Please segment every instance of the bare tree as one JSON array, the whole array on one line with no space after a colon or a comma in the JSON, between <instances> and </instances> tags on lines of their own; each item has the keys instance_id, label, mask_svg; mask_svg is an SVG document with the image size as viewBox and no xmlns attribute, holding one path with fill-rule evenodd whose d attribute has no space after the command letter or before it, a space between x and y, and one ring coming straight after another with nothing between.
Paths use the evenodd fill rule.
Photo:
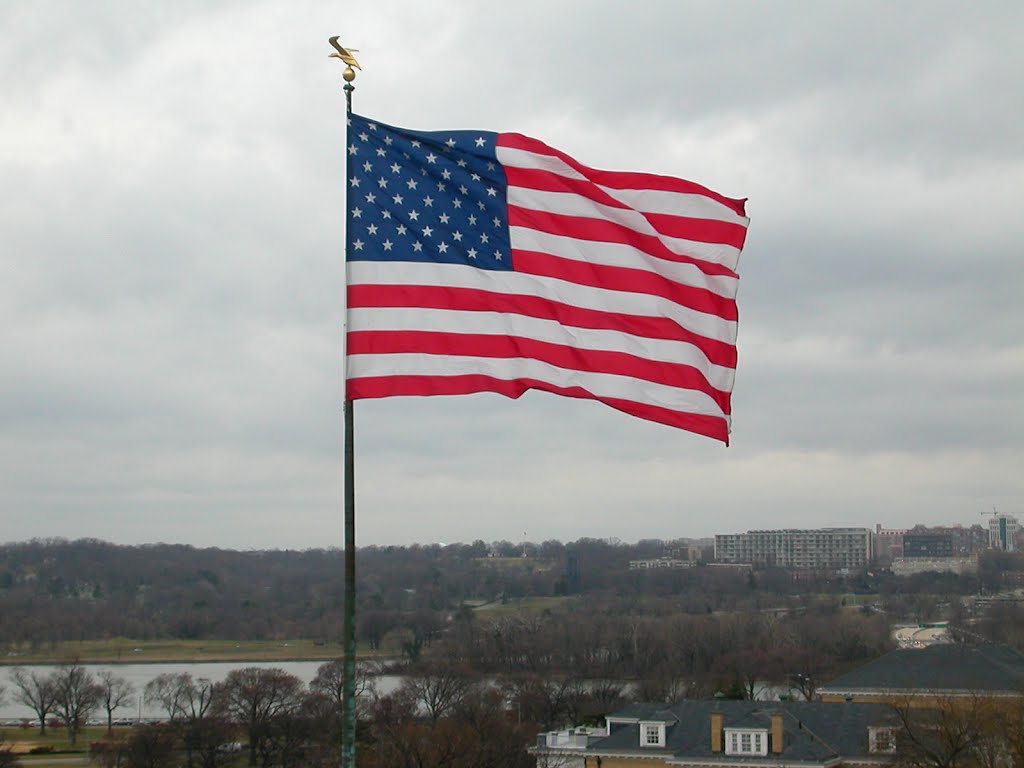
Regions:
<instances>
[{"instance_id":1,"label":"bare tree","mask_svg":"<svg viewBox=\"0 0 1024 768\"><path fill-rule=\"evenodd\" d=\"M336 707L339 717L344 711L344 702L345 663L343 659L335 659L319 666L316 675L309 685L313 692L325 695ZM355 690L357 717L366 717L371 699L376 693L376 687L372 678L374 668L368 668L364 663L356 666Z\"/></svg>"},{"instance_id":2,"label":"bare tree","mask_svg":"<svg viewBox=\"0 0 1024 768\"><path fill-rule=\"evenodd\" d=\"M56 703L55 712L59 714L64 722L70 744L75 746L78 732L87 720L91 712L98 707L102 698L102 689L90 672L75 660L59 666L53 675Z\"/></svg>"},{"instance_id":3,"label":"bare tree","mask_svg":"<svg viewBox=\"0 0 1024 768\"><path fill-rule=\"evenodd\" d=\"M129 705L133 702L134 686L125 678L108 669L99 670L97 675L102 692L101 697L101 703L107 715L107 732L109 736L112 732L113 711L123 706Z\"/></svg>"},{"instance_id":4,"label":"bare tree","mask_svg":"<svg viewBox=\"0 0 1024 768\"><path fill-rule=\"evenodd\" d=\"M908 697L892 705L899 727L896 737L897 753L904 764L921 768L952 768L972 764L983 741L983 724L986 719L983 703L978 697L962 697L941 699L932 706L926 707L914 706Z\"/></svg>"},{"instance_id":5,"label":"bare tree","mask_svg":"<svg viewBox=\"0 0 1024 768\"><path fill-rule=\"evenodd\" d=\"M466 668L442 664L425 666L407 675L401 686L419 704L433 723L450 713L459 703L477 684Z\"/></svg>"},{"instance_id":6,"label":"bare tree","mask_svg":"<svg viewBox=\"0 0 1024 768\"><path fill-rule=\"evenodd\" d=\"M46 717L56 709L56 691L52 675L47 675L37 672L28 672L21 668L15 668L11 673L11 679L17 690L15 694L15 700L32 709L39 719L40 727L40 736L46 735Z\"/></svg>"},{"instance_id":7,"label":"bare tree","mask_svg":"<svg viewBox=\"0 0 1024 768\"><path fill-rule=\"evenodd\" d=\"M290 716L302 703L302 681L278 668L248 667L231 671L223 682L217 686L216 695L223 710L247 731L249 739L249 765L256 765L256 755L263 749L263 743L270 735L275 719L282 716Z\"/></svg>"}]
</instances>

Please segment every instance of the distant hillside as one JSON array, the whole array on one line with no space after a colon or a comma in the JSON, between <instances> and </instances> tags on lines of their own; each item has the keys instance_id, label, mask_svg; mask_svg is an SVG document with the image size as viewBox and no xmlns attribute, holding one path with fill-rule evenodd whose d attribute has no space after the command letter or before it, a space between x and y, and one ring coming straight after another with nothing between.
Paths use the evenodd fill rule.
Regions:
<instances>
[{"instance_id":1,"label":"distant hillside","mask_svg":"<svg viewBox=\"0 0 1024 768\"><path fill-rule=\"evenodd\" d=\"M140 639L239 639L336 638L341 637L344 557L339 549L296 551L237 551L164 544L121 546L95 540L70 541L54 539L0 545L0 645L124 637ZM383 635L418 615L420 622L436 625L440 617L467 602L487 603L511 597L550 596L564 592L565 546L556 541L538 545L486 544L480 540L471 544L360 548L357 558L359 608L362 640L379 643ZM591 586L604 584L611 574L622 572L638 547L613 546L592 539L575 545L577 556L602 566ZM514 560L517 567L493 567Z\"/></svg>"}]
</instances>

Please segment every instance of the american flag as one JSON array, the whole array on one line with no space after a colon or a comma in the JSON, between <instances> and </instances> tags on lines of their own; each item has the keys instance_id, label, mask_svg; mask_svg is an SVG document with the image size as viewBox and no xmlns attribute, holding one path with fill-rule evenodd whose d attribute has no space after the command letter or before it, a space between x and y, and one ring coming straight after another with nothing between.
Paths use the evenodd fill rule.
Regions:
<instances>
[{"instance_id":1,"label":"american flag","mask_svg":"<svg viewBox=\"0 0 1024 768\"><path fill-rule=\"evenodd\" d=\"M599 401L636 416L728 442L736 360L738 261L748 225L743 201L727 198L691 182L661 175L593 170L537 140L517 134L459 130L426 132L396 128L352 113L348 128L347 305L347 399L493 392L516 398L531 389Z\"/></svg>"}]
</instances>

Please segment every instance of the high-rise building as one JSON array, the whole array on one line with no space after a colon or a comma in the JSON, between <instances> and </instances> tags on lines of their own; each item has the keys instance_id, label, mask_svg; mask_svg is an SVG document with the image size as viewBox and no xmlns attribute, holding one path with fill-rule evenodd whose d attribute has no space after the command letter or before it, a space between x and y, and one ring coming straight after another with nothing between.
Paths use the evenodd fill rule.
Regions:
<instances>
[{"instance_id":1,"label":"high-rise building","mask_svg":"<svg viewBox=\"0 0 1024 768\"><path fill-rule=\"evenodd\" d=\"M715 536L715 558L717 562L737 563L798 569L852 570L867 565L872 558L872 534L868 528L827 528L813 529L756 530L737 534L720 534Z\"/></svg>"},{"instance_id":2,"label":"high-rise building","mask_svg":"<svg viewBox=\"0 0 1024 768\"><path fill-rule=\"evenodd\" d=\"M989 521L989 541L990 547L1007 551L1016 551L1015 540L1019 526L1015 517L1006 514L996 513Z\"/></svg>"}]
</instances>

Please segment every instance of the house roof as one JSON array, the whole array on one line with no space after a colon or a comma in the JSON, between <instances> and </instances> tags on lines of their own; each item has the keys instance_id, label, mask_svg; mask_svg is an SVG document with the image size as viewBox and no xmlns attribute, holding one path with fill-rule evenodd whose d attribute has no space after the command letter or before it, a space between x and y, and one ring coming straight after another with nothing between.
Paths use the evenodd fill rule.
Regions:
<instances>
[{"instance_id":1,"label":"house roof","mask_svg":"<svg viewBox=\"0 0 1024 768\"><path fill-rule=\"evenodd\" d=\"M821 695L841 695L862 692L879 692L904 693L946 691L957 692L1024 692L1024 656L1008 646L993 644L968 645L954 644L936 644L924 648L895 650L840 677L819 689Z\"/></svg>"},{"instance_id":2,"label":"house roof","mask_svg":"<svg viewBox=\"0 0 1024 768\"><path fill-rule=\"evenodd\" d=\"M782 713L784 737L783 756L787 762L830 763L840 758L877 757L869 754L868 726L892 724L892 710L884 705L859 703L773 702L686 700L667 708L678 721L666 726L665 747L656 749L640 746L638 727L614 727L607 736L588 745L587 752L649 754L653 752L670 753L676 758L736 762L763 762L764 758L744 757L711 752L710 716L713 711L722 714L724 728L763 728L770 731L772 712ZM647 720L640 712L657 712L658 705L632 705L609 716L613 720L618 718Z\"/></svg>"}]
</instances>

